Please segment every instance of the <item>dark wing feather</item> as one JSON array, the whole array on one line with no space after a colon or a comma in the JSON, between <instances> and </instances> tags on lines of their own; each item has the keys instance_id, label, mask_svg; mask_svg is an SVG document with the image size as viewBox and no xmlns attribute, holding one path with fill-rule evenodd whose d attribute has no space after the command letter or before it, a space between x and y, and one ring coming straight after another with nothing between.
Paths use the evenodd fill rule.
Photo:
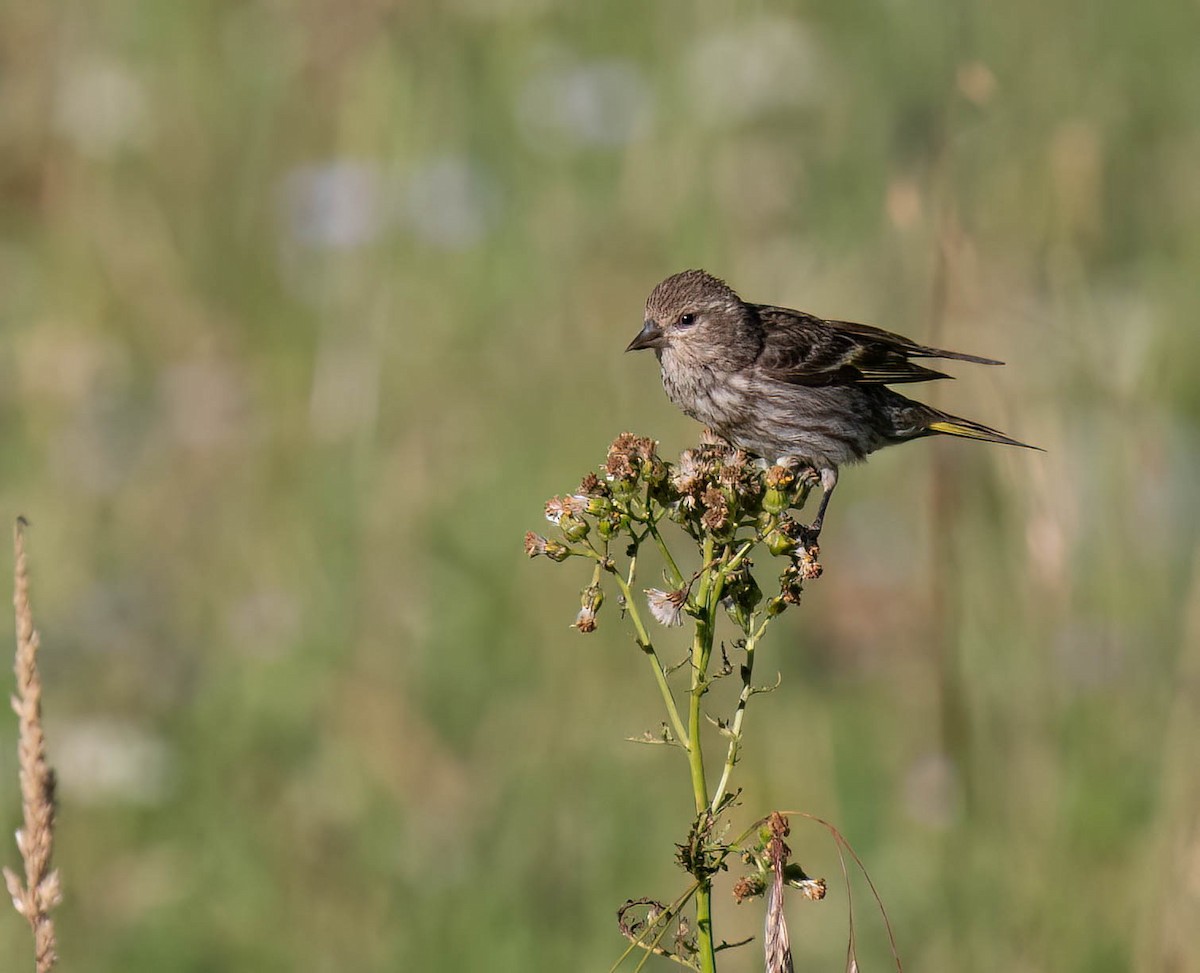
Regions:
<instances>
[{"instance_id":1,"label":"dark wing feather","mask_svg":"<svg viewBox=\"0 0 1200 973\"><path fill-rule=\"evenodd\" d=\"M771 377L790 384L818 386L840 384L896 384L926 381L952 377L914 362L911 358L948 358L986 364L1002 364L997 361L920 345L902 336L867 325L827 321L805 313L773 306L754 306L764 327L764 345L756 364Z\"/></svg>"}]
</instances>

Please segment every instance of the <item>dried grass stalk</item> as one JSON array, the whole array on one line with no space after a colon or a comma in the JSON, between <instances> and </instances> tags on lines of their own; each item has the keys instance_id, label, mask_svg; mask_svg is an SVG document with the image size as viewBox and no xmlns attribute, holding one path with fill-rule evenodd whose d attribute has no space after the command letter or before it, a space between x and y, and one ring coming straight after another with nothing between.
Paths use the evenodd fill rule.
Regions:
<instances>
[{"instance_id":1,"label":"dried grass stalk","mask_svg":"<svg viewBox=\"0 0 1200 973\"><path fill-rule=\"evenodd\" d=\"M16 842L24 864L25 882L12 870L4 867L3 875L15 908L29 922L34 934L36 973L48 973L57 961L55 934L50 912L61 900L59 873L51 867L55 810L55 776L47 761L41 714L42 685L36 663L39 637L34 627L28 592L27 564L24 546L24 519L19 517L14 532L15 564L15 587L14 598L17 643L15 667L17 691L11 702L19 723L18 751L24 825L16 834Z\"/></svg>"},{"instance_id":2,"label":"dried grass stalk","mask_svg":"<svg viewBox=\"0 0 1200 973\"><path fill-rule=\"evenodd\" d=\"M766 973L794 973L793 959L784 911L784 870L790 855L790 849L783 839L791 832L786 816L774 811L769 818L769 826L772 836L766 847L766 856L772 868L772 882L770 887L764 933L765 967Z\"/></svg>"}]
</instances>

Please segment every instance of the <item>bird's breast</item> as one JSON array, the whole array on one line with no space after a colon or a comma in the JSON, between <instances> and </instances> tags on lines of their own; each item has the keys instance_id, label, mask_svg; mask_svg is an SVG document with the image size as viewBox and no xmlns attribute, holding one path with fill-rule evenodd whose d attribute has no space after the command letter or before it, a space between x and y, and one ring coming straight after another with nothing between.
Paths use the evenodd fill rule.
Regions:
<instances>
[{"instance_id":1,"label":"bird's breast","mask_svg":"<svg viewBox=\"0 0 1200 973\"><path fill-rule=\"evenodd\" d=\"M674 368L664 367L662 371L663 386L670 400L686 414L695 419L715 428L725 424L731 411L736 405L725 376L719 376L707 367Z\"/></svg>"}]
</instances>

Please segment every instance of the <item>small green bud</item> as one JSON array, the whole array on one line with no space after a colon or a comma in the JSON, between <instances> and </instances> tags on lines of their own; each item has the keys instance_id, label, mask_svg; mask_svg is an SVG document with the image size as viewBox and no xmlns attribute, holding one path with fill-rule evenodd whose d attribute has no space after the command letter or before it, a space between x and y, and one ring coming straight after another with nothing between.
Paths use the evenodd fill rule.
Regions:
<instances>
[{"instance_id":1,"label":"small green bud","mask_svg":"<svg viewBox=\"0 0 1200 973\"><path fill-rule=\"evenodd\" d=\"M764 494L762 504L764 510L771 514L779 514L785 511L790 507L792 500L792 493L774 488L768 488Z\"/></svg>"},{"instance_id":2,"label":"small green bud","mask_svg":"<svg viewBox=\"0 0 1200 973\"><path fill-rule=\"evenodd\" d=\"M739 569L727 576L724 603L727 612L737 626L745 631L750 626L753 613L762 599L763 594L756 580L750 570L748 564L743 564Z\"/></svg>"},{"instance_id":3,"label":"small green bud","mask_svg":"<svg viewBox=\"0 0 1200 973\"><path fill-rule=\"evenodd\" d=\"M656 454L652 454L649 458L644 460L642 464L642 476L648 484L658 485L664 482L668 476L668 467Z\"/></svg>"},{"instance_id":4,"label":"small green bud","mask_svg":"<svg viewBox=\"0 0 1200 973\"><path fill-rule=\"evenodd\" d=\"M559 526L566 538L570 541L580 541L587 537L590 529L588 523L584 520L573 515L563 515L559 522Z\"/></svg>"},{"instance_id":5,"label":"small green bud","mask_svg":"<svg viewBox=\"0 0 1200 973\"><path fill-rule=\"evenodd\" d=\"M618 478L611 481L612 494L615 499L626 501L638 492L639 485L637 481L628 479Z\"/></svg>"},{"instance_id":6,"label":"small green bud","mask_svg":"<svg viewBox=\"0 0 1200 973\"><path fill-rule=\"evenodd\" d=\"M601 496L593 496L581 495L574 498L581 502L586 513L595 516L601 515L606 513L612 509L612 503L607 497Z\"/></svg>"},{"instance_id":7,"label":"small green bud","mask_svg":"<svg viewBox=\"0 0 1200 973\"><path fill-rule=\"evenodd\" d=\"M778 556L791 553L795 549L797 542L781 530L775 529L766 537L768 548L772 555Z\"/></svg>"},{"instance_id":8,"label":"small green bud","mask_svg":"<svg viewBox=\"0 0 1200 973\"><path fill-rule=\"evenodd\" d=\"M555 540L551 539L546 541L545 546L544 554L552 560L558 562L564 561L571 554L571 550L567 545Z\"/></svg>"}]
</instances>

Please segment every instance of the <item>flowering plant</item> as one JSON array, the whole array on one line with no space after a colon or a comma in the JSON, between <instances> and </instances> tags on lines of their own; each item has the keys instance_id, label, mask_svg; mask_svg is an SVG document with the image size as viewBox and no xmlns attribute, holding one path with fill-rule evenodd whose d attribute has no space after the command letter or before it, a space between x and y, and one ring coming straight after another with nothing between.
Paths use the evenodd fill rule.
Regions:
<instances>
[{"instance_id":1,"label":"flowering plant","mask_svg":"<svg viewBox=\"0 0 1200 973\"><path fill-rule=\"evenodd\" d=\"M545 517L558 529L558 538L526 533L525 553L559 562L578 557L592 563L592 577L581 593L581 606L572 626L582 633L593 632L610 583L660 691L666 717L657 733L648 733L643 741L680 748L687 760L695 813L686 839L677 846L677 861L694 879L687 891L669 906L651 899L629 900L618 913L619 925L633 949L670 957L695 970L715 971L715 953L736 944L715 943L712 926L711 879L735 853L752 869L733 889L738 902L770 891L766 940L769 969L790 969L791 961L783 919L782 894L786 883L814 900L824 896L825 882L810 880L796 864L787 865L786 820L778 815L760 820L738 839L727 842L722 817L739 799L730 782L743 745L746 711L751 698L775 687L755 686L753 676L758 647L771 621L800 600L804 584L822 574L815 537L789 513L803 505L817 479L813 471L789 465L766 466L743 451L710 441L683 453L676 464L661 459L654 441L625 432L611 444L603 470L586 475L575 493L548 500ZM694 632L687 660L672 668L662 664L650 622L669 627L691 623ZM731 715L702 720L702 700L715 680L736 675L742 685ZM715 786L710 786L701 741L706 723L725 740L725 757ZM640 555L647 546L657 550L664 565L665 587L637 590ZM661 528L675 523L697 548L699 567L688 573L669 546ZM767 597L755 576L753 555L762 547L785 562ZM713 659L720 613L729 617L738 636ZM682 914L682 908L695 897L694 927ZM671 676L686 669L687 683L676 690ZM669 945L663 945L670 928L676 929Z\"/></svg>"}]
</instances>

